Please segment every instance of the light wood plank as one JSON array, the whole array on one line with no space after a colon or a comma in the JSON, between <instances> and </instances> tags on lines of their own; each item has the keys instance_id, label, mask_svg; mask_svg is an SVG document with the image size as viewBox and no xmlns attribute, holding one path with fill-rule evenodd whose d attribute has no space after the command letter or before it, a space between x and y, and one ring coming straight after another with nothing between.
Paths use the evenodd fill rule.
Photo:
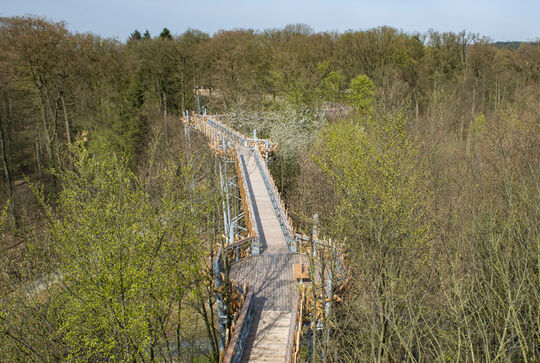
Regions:
<instances>
[{"instance_id":1,"label":"light wood plank","mask_svg":"<svg viewBox=\"0 0 540 363\"><path fill-rule=\"evenodd\" d=\"M243 148L239 153L247 170L246 182L253 202L252 206L262 242L261 256L252 256L232 266L231 271L231 278L242 283L248 283L255 292L254 307L254 318L244 351L242 361L284 362L285 358L287 341L291 327L290 322L293 305L295 284L292 268L293 264L299 262L298 256L289 253L285 240L260 171L253 156L249 150Z\"/></svg>"}]
</instances>

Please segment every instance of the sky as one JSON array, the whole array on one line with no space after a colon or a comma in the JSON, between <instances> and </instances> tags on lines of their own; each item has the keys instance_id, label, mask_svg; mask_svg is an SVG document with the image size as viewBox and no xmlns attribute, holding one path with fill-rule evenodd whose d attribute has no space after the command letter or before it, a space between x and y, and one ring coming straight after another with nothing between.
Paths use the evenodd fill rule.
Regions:
<instances>
[{"instance_id":1,"label":"sky","mask_svg":"<svg viewBox=\"0 0 540 363\"><path fill-rule=\"evenodd\" d=\"M248 28L258 30L283 27L288 24L304 23L311 26L316 32L329 31L363 30L385 25L394 27L407 32L425 32L430 29L442 32L450 31L457 32L464 30L486 36L496 41L532 41L540 38L540 0L335 0L331 1L313 0L194 0L190 1L182 0L0 0L0 16L13 16L31 14L42 16L55 21L65 21L72 32L89 32L105 37L111 37L124 41L136 29L142 32L147 28L154 37L166 26L173 34L180 34L190 28L200 30L212 34L223 29Z\"/></svg>"}]
</instances>

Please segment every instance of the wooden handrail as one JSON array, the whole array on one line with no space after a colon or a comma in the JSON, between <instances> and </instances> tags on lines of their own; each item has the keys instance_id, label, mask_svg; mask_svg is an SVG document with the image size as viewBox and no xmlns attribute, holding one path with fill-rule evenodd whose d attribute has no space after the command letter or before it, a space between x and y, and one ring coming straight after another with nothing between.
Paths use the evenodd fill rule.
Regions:
<instances>
[{"instance_id":1,"label":"wooden handrail","mask_svg":"<svg viewBox=\"0 0 540 363\"><path fill-rule=\"evenodd\" d=\"M218 144L224 138L228 138L232 144L238 144L244 146L248 146L248 144L255 144L264 148L266 152L268 152L276 147L269 139L248 138L236 131L218 121L217 120L217 115L201 115L193 113L186 113L182 119L182 123L192 126L209 138L211 143L216 144L213 145L216 152L220 152Z\"/></svg>"},{"instance_id":2,"label":"wooden handrail","mask_svg":"<svg viewBox=\"0 0 540 363\"><path fill-rule=\"evenodd\" d=\"M296 289L295 293L296 299L296 303L292 314L287 344L285 362L289 363L294 363L298 362L298 357L300 350L300 342L302 335L304 302L305 298L305 288L303 285L303 289L300 295Z\"/></svg>"},{"instance_id":3,"label":"wooden handrail","mask_svg":"<svg viewBox=\"0 0 540 363\"><path fill-rule=\"evenodd\" d=\"M248 241L250 241L255 237L253 236L249 236L237 241L236 241L233 243L226 246L226 249L233 248L244 243Z\"/></svg>"},{"instance_id":4,"label":"wooden handrail","mask_svg":"<svg viewBox=\"0 0 540 363\"><path fill-rule=\"evenodd\" d=\"M254 294L254 291L249 291L243 305L239 316L236 322L234 330L223 360L224 363L237 362L241 359L253 317L252 310L252 302Z\"/></svg>"},{"instance_id":5,"label":"wooden handrail","mask_svg":"<svg viewBox=\"0 0 540 363\"><path fill-rule=\"evenodd\" d=\"M247 182L247 171L245 170L243 162L241 163L242 158L238 148L236 154L235 163L238 179L239 190L241 195L242 207L244 214L244 218L249 235L254 237L251 253L255 255L258 255L260 251L259 240L260 236L252 206L253 202L251 199Z\"/></svg>"}]
</instances>

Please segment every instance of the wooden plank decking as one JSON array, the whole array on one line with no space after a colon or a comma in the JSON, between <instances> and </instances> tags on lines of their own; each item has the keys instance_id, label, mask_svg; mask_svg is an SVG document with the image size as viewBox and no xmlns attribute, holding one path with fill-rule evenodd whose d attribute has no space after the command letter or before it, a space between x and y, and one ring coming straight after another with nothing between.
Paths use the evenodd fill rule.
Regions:
<instances>
[{"instance_id":1,"label":"wooden plank decking","mask_svg":"<svg viewBox=\"0 0 540 363\"><path fill-rule=\"evenodd\" d=\"M237 281L249 283L255 294L254 303L254 318L242 358L242 362L282 362L286 360L286 354L287 340L291 326L292 310L294 306L294 291L295 287L292 264L300 262L300 257L289 252L260 171L250 150L241 147L239 154L241 166L247 170L247 185L252 198L254 215L258 226L262 246L260 256L252 256L236 264L231 267L231 278Z\"/></svg>"}]
</instances>

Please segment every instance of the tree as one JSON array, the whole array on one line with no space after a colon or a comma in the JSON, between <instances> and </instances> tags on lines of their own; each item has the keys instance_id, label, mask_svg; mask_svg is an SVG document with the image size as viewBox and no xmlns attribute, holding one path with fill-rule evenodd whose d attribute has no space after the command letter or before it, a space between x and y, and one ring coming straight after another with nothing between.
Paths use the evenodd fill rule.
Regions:
<instances>
[{"instance_id":1,"label":"tree","mask_svg":"<svg viewBox=\"0 0 540 363\"><path fill-rule=\"evenodd\" d=\"M338 102L342 100L342 88L344 80L342 75L338 72L331 71L322 79L320 88L324 99L329 101Z\"/></svg>"},{"instance_id":2,"label":"tree","mask_svg":"<svg viewBox=\"0 0 540 363\"><path fill-rule=\"evenodd\" d=\"M165 27L160 34L159 37L162 39L172 40L172 36L168 28Z\"/></svg>"},{"instance_id":3,"label":"tree","mask_svg":"<svg viewBox=\"0 0 540 363\"><path fill-rule=\"evenodd\" d=\"M142 35L137 29L132 33L131 33L129 38L128 41L141 41L142 39Z\"/></svg>"},{"instance_id":4,"label":"tree","mask_svg":"<svg viewBox=\"0 0 540 363\"><path fill-rule=\"evenodd\" d=\"M342 241L342 249L348 256L349 273L357 287L351 287L350 299L342 309L336 312L336 325L340 327L327 349L336 352L345 360L355 360L364 354L376 360L384 360L401 355L399 336L412 334L418 322L409 313L417 297L425 293L419 288L415 288L425 277L430 247L430 222L424 211L429 194L422 179L422 172L414 168L418 151L406 131L407 120L399 114L391 117L355 123L343 122L332 125L323 134L319 149L313 156L319 166L329 179L335 195L334 204L330 204L331 212L327 233L333 240ZM404 347L403 355L412 359L413 343ZM348 355L344 346L354 342L356 352ZM333 344L344 344L338 349Z\"/></svg>"},{"instance_id":5,"label":"tree","mask_svg":"<svg viewBox=\"0 0 540 363\"><path fill-rule=\"evenodd\" d=\"M32 86L38 97L43 134L45 141L49 167L53 168L59 163L58 118L57 105L63 91L61 66L65 58L61 57L58 49L63 47L63 41L67 34L67 30L62 22L56 23L50 23L43 18L35 17L0 18L2 37L6 40L8 59L12 62L13 67L19 78ZM53 190L55 189L56 183L54 176L52 178Z\"/></svg>"},{"instance_id":6,"label":"tree","mask_svg":"<svg viewBox=\"0 0 540 363\"><path fill-rule=\"evenodd\" d=\"M267 68L259 65L264 65L266 60L262 55L260 43L257 40L257 35L251 30L240 30L236 31L221 31L214 35L211 41L207 43L208 51L208 55L211 60L211 74L212 86L220 90L225 96L224 101L228 102L232 105L237 105L246 98L261 95L261 90L259 81L264 79Z\"/></svg>"},{"instance_id":7,"label":"tree","mask_svg":"<svg viewBox=\"0 0 540 363\"><path fill-rule=\"evenodd\" d=\"M2 112L3 111L0 107L0 146L1 152L2 164L4 171L5 177L5 183L7 187L8 195L8 208L12 218L14 225L15 231L18 225L17 221L17 217L15 209L14 193L14 189L11 165L8 164L8 159L6 142L7 140L5 136Z\"/></svg>"},{"instance_id":8,"label":"tree","mask_svg":"<svg viewBox=\"0 0 540 363\"><path fill-rule=\"evenodd\" d=\"M363 113L367 113L371 112L374 100L374 87L373 83L369 77L365 75L358 75L357 77L351 80L350 85L349 92L345 95L350 104L357 110Z\"/></svg>"},{"instance_id":9,"label":"tree","mask_svg":"<svg viewBox=\"0 0 540 363\"><path fill-rule=\"evenodd\" d=\"M160 159L162 140L155 140L149 150L147 172L139 177L129 169L127 159L107 149L90 155L82 139L69 148L72 155L70 167L57 171L64 188L58 195L57 208L49 207L41 193L37 192L47 218L47 234L54 250L54 267L62 276L59 285L43 290L47 297L47 304L31 301L23 294L26 304L36 304L38 309L46 309L49 327L46 331L61 337L55 341L49 337L29 351L22 343L33 341L31 330L14 333L19 329L11 325L21 318L14 311L4 310L0 317L7 318L0 327L11 333L12 337L2 336L5 352L17 345L29 359L44 359L48 351L54 351L57 356L75 360L99 360L103 359L126 360L187 360L182 349L177 349L183 340L198 338L195 313L186 306L199 295L204 294L207 282L202 274L206 254L205 246L200 240L210 206L207 192L204 187L191 190L191 171L181 156L170 159ZM35 317L27 323L36 324Z\"/></svg>"}]
</instances>

